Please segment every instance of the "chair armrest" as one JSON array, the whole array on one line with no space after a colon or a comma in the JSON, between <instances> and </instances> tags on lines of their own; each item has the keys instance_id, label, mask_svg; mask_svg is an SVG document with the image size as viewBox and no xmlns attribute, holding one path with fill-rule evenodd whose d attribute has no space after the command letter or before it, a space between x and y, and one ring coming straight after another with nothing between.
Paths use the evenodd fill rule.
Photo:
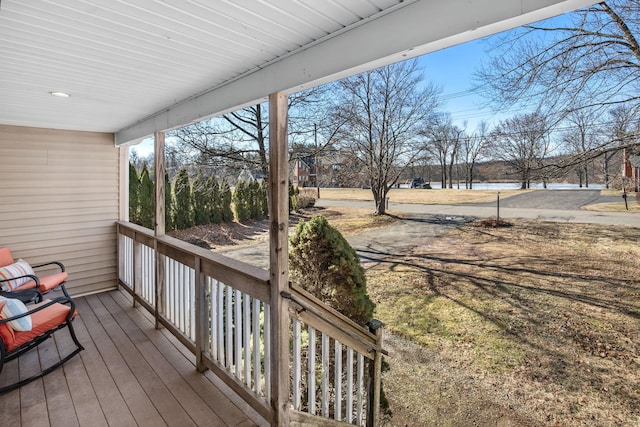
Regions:
<instances>
[{"instance_id":1,"label":"chair armrest","mask_svg":"<svg viewBox=\"0 0 640 427\"><path fill-rule=\"evenodd\" d=\"M27 289L8 291L0 291L0 296L7 298L17 299L21 301L26 304L31 302L40 303L43 299L41 293L37 287Z\"/></svg>"},{"instance_id":2,"label":"chair armrest","mask_svg":"<svg viewBox=\"0 0 640 427\"><path fill-rule=\"evenodd\" d=\"M23 276L12 277L10 278L4 279L0 279L0 287L3 282L13 281L12 280L23 278L27 278L27 277L34 281L36 284L36 288L40 288L40 281L38 277L34 275L25 275Z\"/></svg>"},{"instance_id":3,"label":"chair armrest","mask_svg":"<svg viewBox=\"0 0 640 427\"><path fill-rule=\"evenodd\" d=\"M68 316L67 317L67 321L70 321L73 317L75 310L75 305L74 301L70 298L64 297L58 297L28 311L24 313L8 318L4 319L0 319L0 324L6 323L35 313L57 303L64 304L69 304L71 308Z\"/></svg>"},{"instance_id":4,"label":"chair armrest","mask_svg":"<svg viewBox=\"0 0 640 427\"><path fill-rule=\"evenodd\" d=\"M61 262L57 261L53 261L49 262L36 265L31 266L33 269L37 268L50 265L56 265L61 269L61 273L62 272L66 271L64 266Z\"/></svg>"}]
</instances>

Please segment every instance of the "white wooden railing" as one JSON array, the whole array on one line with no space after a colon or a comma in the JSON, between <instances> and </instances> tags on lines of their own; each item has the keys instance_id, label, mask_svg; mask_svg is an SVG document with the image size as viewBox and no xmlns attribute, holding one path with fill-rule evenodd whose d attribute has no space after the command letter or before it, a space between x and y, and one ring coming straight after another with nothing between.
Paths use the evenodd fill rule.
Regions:
<instances>
[{"instance_id":1,"label":"white wooden railing","mask_svg":"<svg viewBox=\"0 0 640 427\"><path fill-rule=\"evenodd\" d=\"M271 388L271 337L273 333L271 322L271 293L268 272L167 236L154 236L151 230L126 222L118 222L119 282L133 297L134 303L142 305L155 316L157 326L163 325L196 355L196 364L199 370L210 369L267 420L273 420ZM292 424L317 423L322 420L365 426L377 425L379 401L381 356L381 329L375 334L357 325L303 290L292 286L279 297L288 301L291 318L290 331L290 395Z\"/></svg>"}]
</instances>

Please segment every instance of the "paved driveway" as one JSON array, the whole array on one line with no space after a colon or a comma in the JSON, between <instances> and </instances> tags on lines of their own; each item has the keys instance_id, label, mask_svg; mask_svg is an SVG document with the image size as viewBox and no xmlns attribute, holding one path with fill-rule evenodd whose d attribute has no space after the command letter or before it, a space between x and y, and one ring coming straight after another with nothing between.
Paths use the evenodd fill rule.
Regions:
<instances>
[{"instance_id":1,"label":"paved driveway","mask_svg":"<svg viewBox=\"0 0 640 427\"><path fill-rule=\"evenodd\" d=\"M501 200L501 207L508 208L529 208L548 209L571 210L576 210L586 205L621 201L622 197L604 196L600 196L600 190L590 190L583 189L579 190L546 190L527 192L509 197ZM482 204L473 204L476 206L495 206L495 203L484 203Z\"/></svg>"}]
</instances>

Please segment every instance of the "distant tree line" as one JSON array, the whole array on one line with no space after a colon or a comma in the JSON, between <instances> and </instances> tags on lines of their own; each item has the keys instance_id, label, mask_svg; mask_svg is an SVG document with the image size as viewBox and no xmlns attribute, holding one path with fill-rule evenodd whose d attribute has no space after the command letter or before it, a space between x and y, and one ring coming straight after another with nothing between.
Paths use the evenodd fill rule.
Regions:
<instances>
[{"instance_id":1,"label":"distant tree line","mask_svg":"<svg viewBox=\"0 0 640 427\"><path fill-rule=\"evenodd\" d=\"M225 178L219 181L215 175L206 176L200 170L192 182L186 169L182 168L178 172L172 183L167 173L165 173L165 227L166 231L187 229L194 226L226 222L265 218L268 214L267 193L265 185L254 180L237 182L233 192ZM143 163L139 173L133 163L129 165L129 218L130 222L152 229L154 228L154 183L146 163Z\"/></svg>"}]
</instances>

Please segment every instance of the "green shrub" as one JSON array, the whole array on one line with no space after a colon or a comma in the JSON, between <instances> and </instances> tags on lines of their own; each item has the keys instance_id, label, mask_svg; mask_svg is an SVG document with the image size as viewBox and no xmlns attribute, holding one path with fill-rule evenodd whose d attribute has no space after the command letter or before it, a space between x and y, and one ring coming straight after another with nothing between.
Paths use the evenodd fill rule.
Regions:
<instances>
[{"instance_id":1,"label":"green shrub","mask_svg":"<svg viewBox=\"0 0 640 427\"><path fill-rule=\"evenodd\" d=\"M260 209L260 217L263 218L268 217L269 208L268 201L268 196L267 185L265 180L263 180L259 187Z\"/></svg>"},{"instance_id":2,"label":"green shrub","mask_svg":"<svg viewBox=\"0 0 640 427\"><path fill-rule=\"evenodd\" d=\"M300 209L304 209L309 208L314 206L315 204L316 199L313 197L305 195L298 195L297 198L297 208Z\"/></svg>"},{"instance_id":3,"label":"green shrub","mask_svg":"<svg viewBox=\"0 0 640 427\"><path fill-rule=\"evenodd\" d=\"M370 299L367 293L365 275L355 251L337 229L331 226L324 216L316 216L308 222L301 221L297 226L293 235L290 240L291 245L289 251L290 273L292 282L303 288L335 309L363 326L372 318L375 305Z\"/></svg>"},{"instance_id":4,"label":"green shrub","mask_svg":"<svg viewBox=\"0 0 640 427\"><path fill-rule=\"evenodd\" d=\"M175 217L176 229L186 229L192 227L194 224L194 216L190 180L187 172L184 168L179 170L174 182L174 189L176 213Z\"/></svg>"},{"instance_id":5,"label":"green shrub","mask_svg":"<svg viewBox=\"0 0 640 427\"><path fill-rule=\"evenodd\" d=\"M208 179L206 183L207 191L211 201L209 205L208 216L209 222L214 223L218 223L222 222L222 200L220 188L216 176L212 174Z\"/></svg>"},{"instance_id":6,"label":"green shrub","mask_svg":"<svg viewBox=\"0 0 640 427\"><path fill-rule=\"evenodd\" d=\"M234 218L234 215L231 207L232 203L232 196L230 188L228 183L226 179L223 179L220 185L221 211L222 222L232 222Z\"/></svg>"},{"instance_id":7,"label":"green shrub","mask_svg":"<svg viewBox=\"0 0 640 427\"><path fill-rule=\"evenodd\" d=\"M192 184L192 197L194 217L194 225L204 225L210 223L209 213L210 211L211 199L208 193L207 183L203 175L202 170L199 170Z\"/></svg>"},{"instance_id":8,"label":"green shrub","mask_svg":"<svg viewBox=\"0 0 640 427\"><path fill-rule=\"evenodd\" d=\"M140 180L136 169L132 162L129 166L129 221L136 224L140 224Z\"/></svg>"},{"instance_id":9,"label":"green shrub","mask_svg":"<svg viewBox=\"0 0 640 427\"><path fill-rule=\"evenodd\" d=\"M155 207L154 199L155 187L146 164L144 162L140 176L139 199L139 207L140 211L138 224L150 229L154 229Z\"/></svg>"},{"instance_id":10,"label":"green shrub","mask_svg":"<svg viewBox=\"0 0 640 427\"><path fill-rule=\"evenodd\" d=\"M165 170L164 182L165 180L165 230L170 231L175 229L174 214L175 210L174 203L172 188L168 173Z\"/></svg>"}]
</instances>

